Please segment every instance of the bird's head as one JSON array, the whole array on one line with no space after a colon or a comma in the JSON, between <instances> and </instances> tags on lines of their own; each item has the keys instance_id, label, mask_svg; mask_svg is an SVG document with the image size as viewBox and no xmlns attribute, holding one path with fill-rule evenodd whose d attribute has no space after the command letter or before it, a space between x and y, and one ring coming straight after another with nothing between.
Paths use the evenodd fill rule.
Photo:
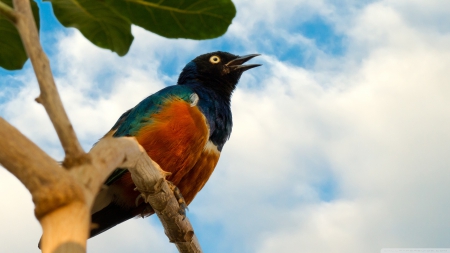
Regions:
<instances>
[{"instance_id":1,"label":"bird's head","mask_svg":"<svg viewBox=\"0 0 450 253\"><path fill-rule=\"evenodd\" d=\"M244 56L239 56L224 52L219 51L200 55L185 66L178 80L178 84L182 85L190 83L197 82L204 86L212 89L218 93L229 97L235 88L243 72L255 67L261 66L261 64L252 64L242 65L247 61L259 55L260 54L252 54Z\"/></svg>"}]
</instances>

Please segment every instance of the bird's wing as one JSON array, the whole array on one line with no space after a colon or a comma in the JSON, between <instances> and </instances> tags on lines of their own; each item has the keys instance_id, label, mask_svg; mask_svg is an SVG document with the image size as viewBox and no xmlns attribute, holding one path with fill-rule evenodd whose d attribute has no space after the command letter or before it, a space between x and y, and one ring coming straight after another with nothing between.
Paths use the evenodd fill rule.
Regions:
<instances>
[{"instance_id":1,"label":"bird's wing","mask_svg":"<svg viewBox=\"0 0 450 253\"><path fill-rule=\"evenodd\" d=\"M107 135L111 135L115 137L130 136L137 136L142 129L154 123L154 115L170 106L172 101L184 101L190 104L195 103L198 98L192 90L185 86L177 85L167 87L141 101L138 105L124 113L118 120ZM106 185L110 185L128 171L125 169L116 169L105 182Z\"/></svg>"},{"instance_id":2,"label":"bird's wing","mask_svg":"<svg viewBox=\"0 0 450 253\"><path fill-rule=\"evenodd\" d=\"M186 86L177 85L175 86L169 86L146 98L133 108L123 114L116 123L112 129L112 130L116 130L113 135L114 137L129 136L135 136L140 130L144 126L152 123L152 116L162 110L166 106L168 106L167 102L175 99L184 100L185 102L192 103L193 96L194 92Z\"/></svg>"}]
</instances>

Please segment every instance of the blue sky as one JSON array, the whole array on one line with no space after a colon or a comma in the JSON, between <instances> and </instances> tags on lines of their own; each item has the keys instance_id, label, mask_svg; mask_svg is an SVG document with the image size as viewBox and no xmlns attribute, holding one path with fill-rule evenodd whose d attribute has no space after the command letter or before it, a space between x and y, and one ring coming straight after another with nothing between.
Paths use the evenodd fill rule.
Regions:
<instances>
[{"instance_id":1,"label":"blue sky","mask_svg":"<svg viewBox=\"0 0 450 253\"><path fill-rule=\"evenodd\" d=\"M83 147L87 150L108 131L121 114L147 96L168 85L174 85L183 66L197 55L218 50L239 54L261 53L251 62L264 64L244 74L232 99L233 133L223 150L219 163L212 177L190 206L188 214L205 252L340 252L379 252L383 248L408 247L449 247L450 199L447 195L450 177L450 91L448 70L450 66L450 2L434 0L335 1L331 0L260 1L236 0L237 15L226 34L220 38L206 41L168 40L133 26L135 41L126 57L119 57L110 51L96 48L74 29L65 29L53 17L49 3L40 3L42 20L41 41L50 59L59 91ZM56 159L61 160L63 153L53 129L42 107L33 101L39 94L32 70L28 62L23 70L11 72L0 69L0 114ZM0 215L0 252L38 252L36 246L41 233L39 224L34 218L31 197L24 187L5 170L0 170L0 202L4 203ZM168 242L156 217L130 220L88 241L88 252L176 252L175 246Z\"/></svg>"}]
</instances>

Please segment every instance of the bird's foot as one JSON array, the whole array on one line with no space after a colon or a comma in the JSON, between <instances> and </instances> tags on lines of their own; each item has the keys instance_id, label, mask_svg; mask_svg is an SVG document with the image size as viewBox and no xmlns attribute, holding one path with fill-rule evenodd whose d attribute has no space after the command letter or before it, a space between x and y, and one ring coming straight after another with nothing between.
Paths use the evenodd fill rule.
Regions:
<instances>
[{"instance_id":1,"label":"bird's foot","mask_svg":"<svg viewBox=\"0 0 450 253\"><path fill-rule=\"evenodd\" d=\"M137 196L136 200L135 198L135 204L137 208L143 210L140 212L140 216L143 218L147 217L153 214L154 213L154 209L152 208L150 204L146 203L145 202L144 198L141 193L140 195ZM137 189L138 188L134 189L137 190Z\"/></svg>"},{"instance_id":2,"label":"bird's foot","mask_svg":"<svg viewBox=\"0 0 450 253\"><path fill-rule=\"evenodd\" d=\"M167 181L168 184L170 189L171 189L179 204L180 208L179 210L179 214L186 216L186 210L188 210L187 204L178 187L171 182L169 181Z\"/></svg>"}]
</instances>

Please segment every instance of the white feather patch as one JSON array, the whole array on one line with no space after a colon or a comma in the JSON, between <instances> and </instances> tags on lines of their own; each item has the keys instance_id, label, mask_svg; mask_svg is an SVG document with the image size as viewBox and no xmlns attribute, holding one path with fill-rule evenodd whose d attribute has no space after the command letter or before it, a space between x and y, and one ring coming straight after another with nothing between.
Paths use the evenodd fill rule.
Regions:
<instances>
[{"instance_id":1,"label":"white feather patch","mask_svg":"<svg viewBox=\"0 0 450 253\"><path fill-rule=\"evenodd\" d=\"M220 155L220 152L217 147L212 141L208 141L205 146L204 148L204 152L218 154L216 155Z\"/></svg>"},{"instance_id":2,"label":"white feather patch","mask_svg":"<svg viewBox=\"0 0 450 253\"><path fill-rule=\"evenodd\" d=\"M196 106L199 100L199 96L195 93L192 93L190 96L191 103L190 105L191 107Z\"/></svg>"}]
</instances>

